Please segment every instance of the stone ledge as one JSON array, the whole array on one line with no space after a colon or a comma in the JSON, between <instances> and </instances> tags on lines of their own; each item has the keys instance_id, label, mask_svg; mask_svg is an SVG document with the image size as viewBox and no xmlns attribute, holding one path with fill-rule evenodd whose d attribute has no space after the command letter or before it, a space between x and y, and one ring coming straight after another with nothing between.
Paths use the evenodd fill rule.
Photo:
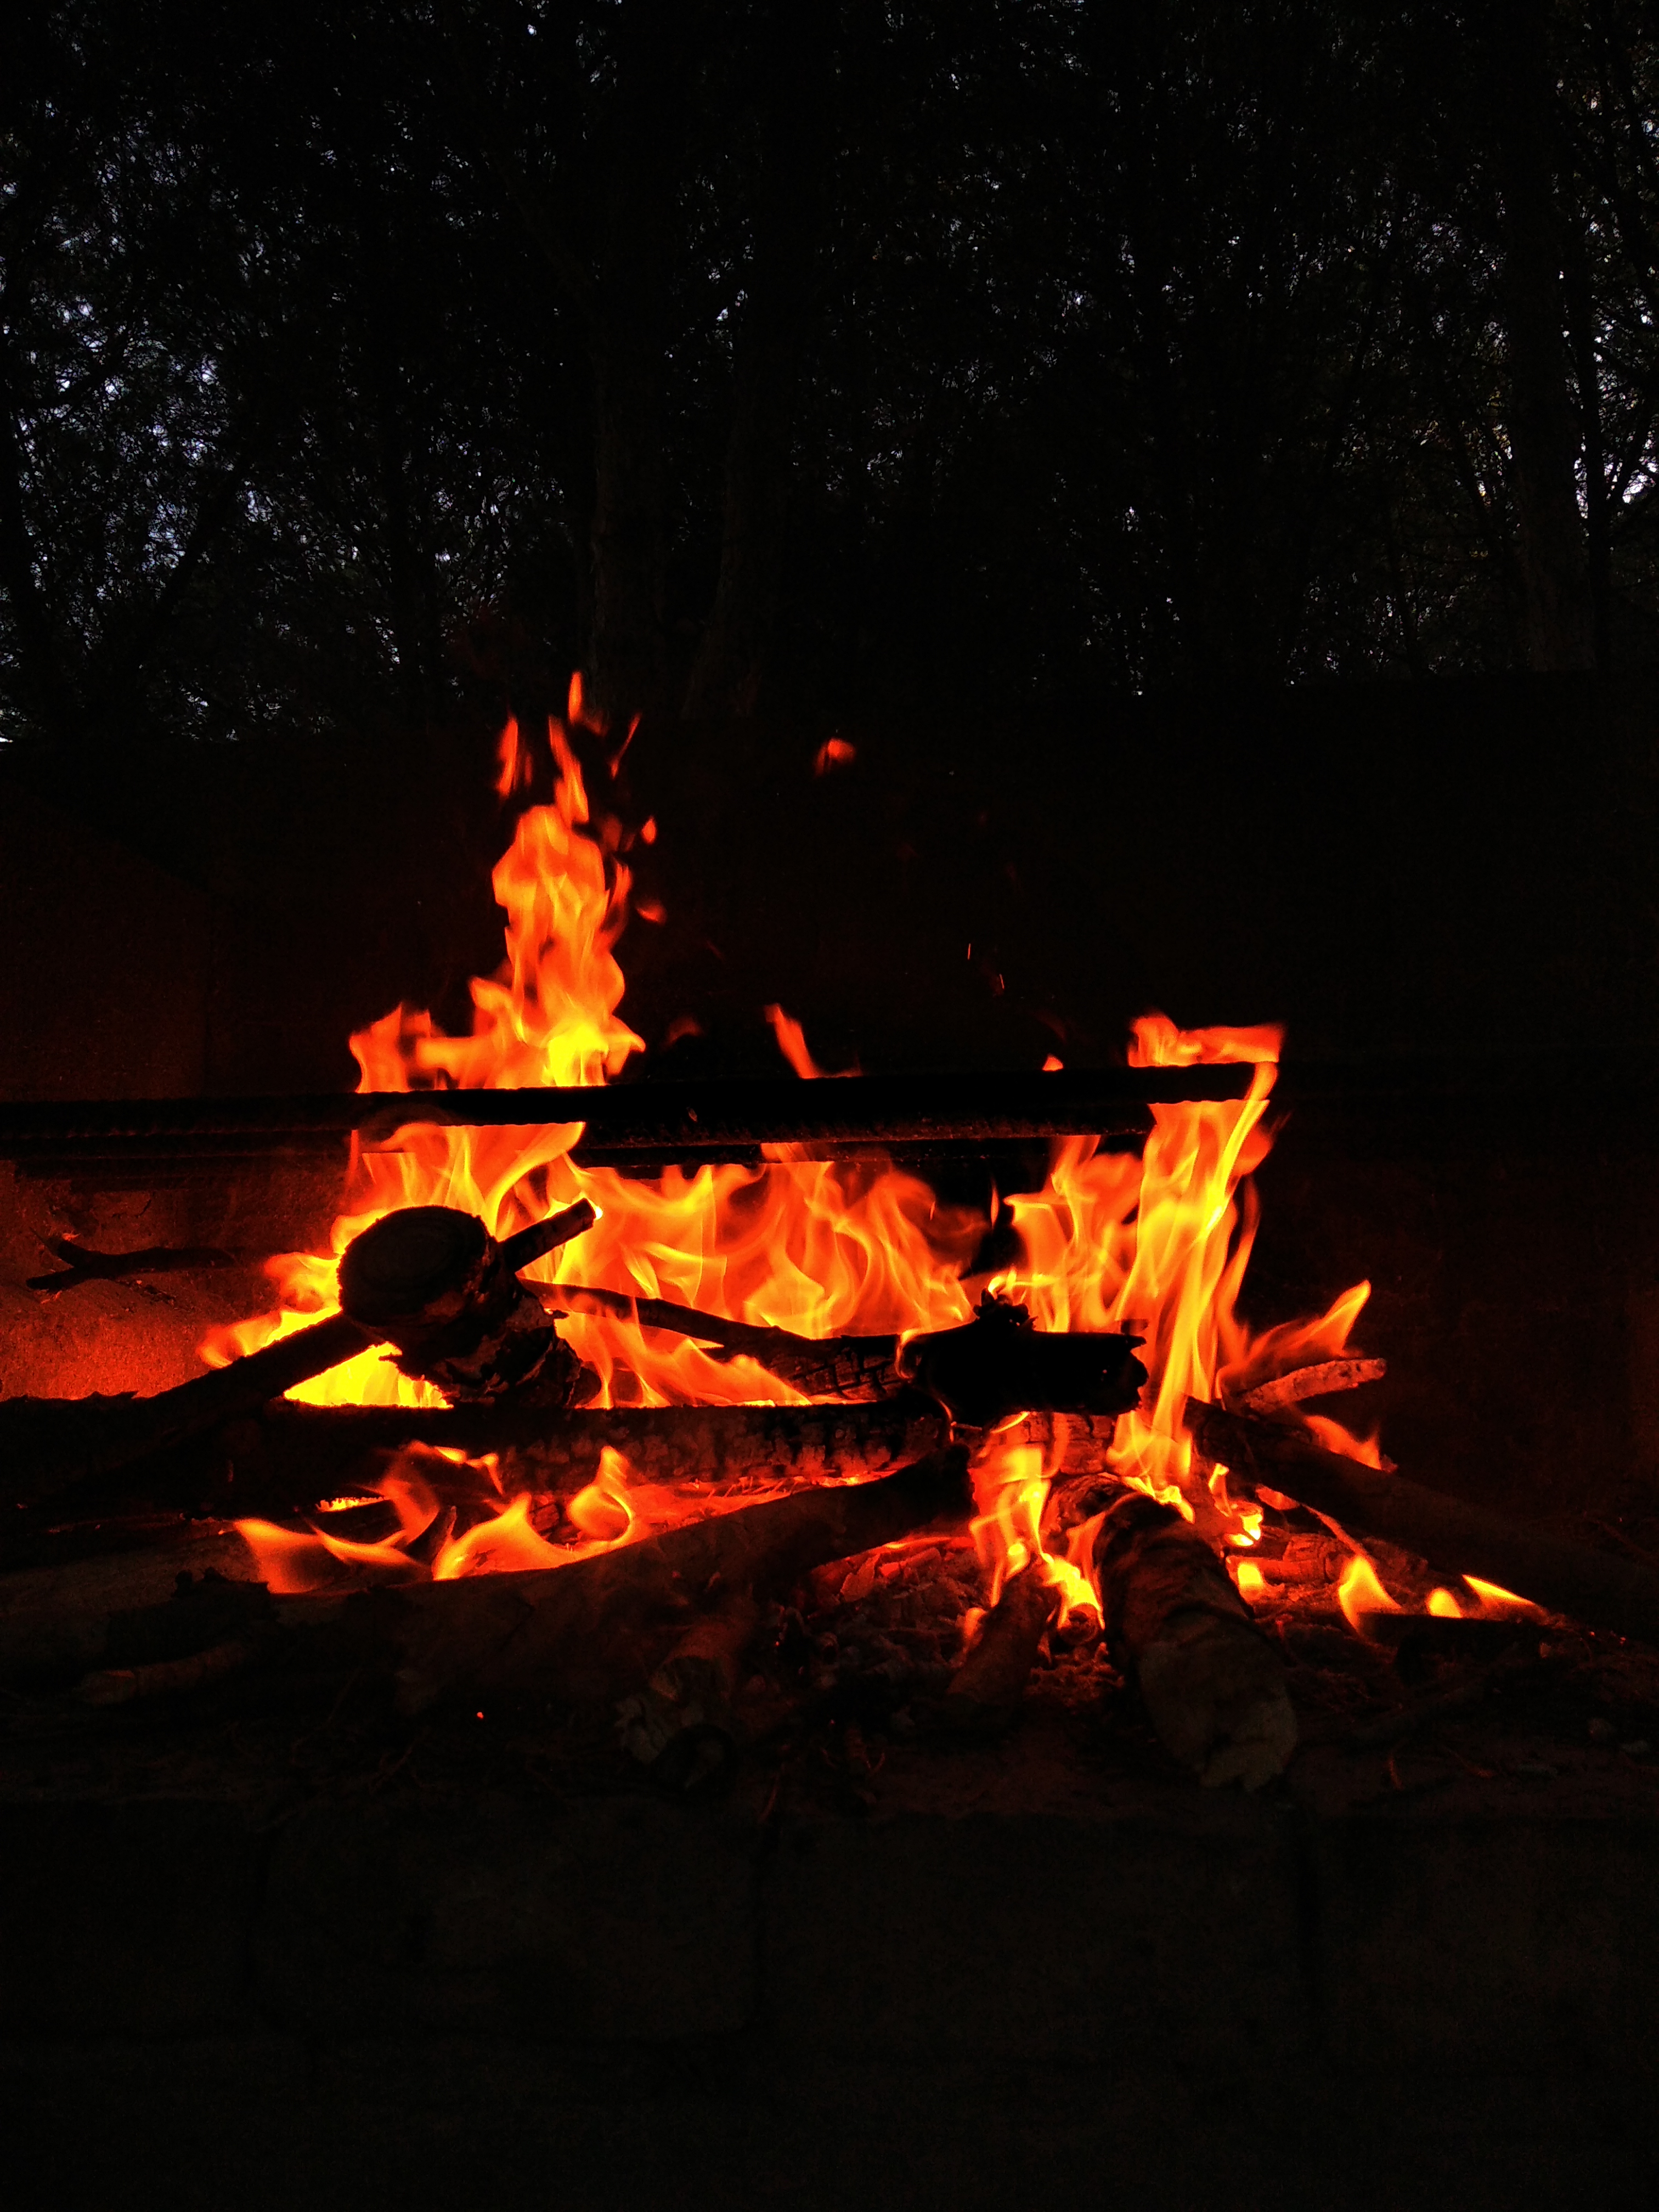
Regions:
<instances>
[{"instance_id":1,"label":"stone ledge","mask_svg":"<svg viewBox=\"0 0 1659 2212\"><path fill-rule=\"evenodd\" d=\"M316 1807L264 1834L222 1801L13 1804L0 1809L0 2033L14 2038L154 2040L282 2030L333 2042L391 2034L424 2046L445 2037L523 2039L641 2080L659 2078L638 2055L756 2036L770 2064L939 2063L999 2054L1011 2064L1113 2063L1132 2051L1279 2077L1316 2059L1356 2068L1562 2068L1565 2079L1659 2069L1659 1820L1526 1811L1448 1817L1426 1811L1334 1817L1172 1786L1087 1795L1065 1808L797 1814L764 1829L749 1808L684 1807L641 1794L544 1802L485 1796L464 1810L374 1801Z\"/></svg>"},{"instance_id":2,"label":"stone ledge","mask_svg":"<svg viewBox=\"0 0 1659 2212\"><path fill-rule=\"evenodd\" d=\"M1273 2204L1276 2212L1393 2212L1432 2191L1467 2212L1512 2212L1516 2204L1649 2202L1653 2075L1620 2073L1588 2083L1555 2073L1340 2070L1317 2060L1286 2076L1265 2076L1244 2048L1226 2066L1193 2066L1177 2052L1128 2051L1113 2066L1009 2060L790 2065L744 2037L681 2081L671 2059L653 2088L627 2077L574 2079L559 2051L527 2040L446 2039L337 2043L249 2037L161 2044L84 2043L0 2046L0 2093L8 2106L8 2172L44 2183L40 2201L70 2204L163 2198L173 2212L282 2212L485 2203L502 2212L639 2212L642 2204L787 2212L845 2212L848 2205L986 2212L1074 2197L1158 2212Z\"/></svg>"}]
</instances>

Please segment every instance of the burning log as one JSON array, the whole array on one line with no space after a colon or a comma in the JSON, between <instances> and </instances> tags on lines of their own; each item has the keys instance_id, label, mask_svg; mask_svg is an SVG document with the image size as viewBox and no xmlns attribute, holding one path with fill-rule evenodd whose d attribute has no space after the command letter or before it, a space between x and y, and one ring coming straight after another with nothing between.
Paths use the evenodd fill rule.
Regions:
<instances>
[{"instance_id":1,"label":"burning log","mask_svg":"<svg viewBox=\"0 0 1659 2212\"><path fill-rule=\"evenodd\" d=\"M957 1524L972 1510L964 1450L950 1447L867 1484L811 1486L550 1568L314 1596L272 1598L260 1583L182 1572L165 1603L160 1601L183 1557L247 1577L253 1563L239 1537L198 1538L188 1553L141 1553L0 1577L0 1680L33 1683L179 1662L253 1634L274 1660L396 1677L404 1709L418 1711L448 1689L536 1691L579 1700L605 1699L631 1688L689 1632L688 1613L715 1588L720 1608L794 1583L814 1567L881 1546L937 1521Z\"/></svg>"},{"instance_id":2,"label":"burning log","mask_svg":"<svg viewBox=\"0 0 1659 2212\"><path fill-rule=\"evenodd\" d=\"M557 1692L577 1700L605 1697L649 1666L648 1653L717 1575L724 1589L763 1592L790 1586L815 1566L890 1542L942 1518L961 1522L971 1510L965 1451L952 1446L873 1483L813 1488L718 1516L559 1568L475 1577L371 1594L395 1658L400 1707L420 1711L450 1689Z\"/></svg>"},{"instance_id":3,"label":"burning log","mask_svg":"<svg viewBox=\"0 0 1659 2212\"><path fill-rule=\"evenodd\" d=\"M977 1640L957 1668L941 1709L947 1724L964 1735L994 1734L1008 1727L1015 1717L1042 1639L1060 1609L1061 1594L1034 1563L1009 1578L984 1623Z\"/></svg>"},{"instance_id":4,"label":"burning log","mask_svg":"<svg viewBox=\"0 0 1659 2212\"><path fill-rule=\"evenodd\" d=\"M908 1395L872 1404L788 1407L684 1407L556 1411L512 1400L433 1409L312 1407L279 1402L214 1438L211 1458L182 1462L161 1479L170 1502L222 1512L284 1516L365 1483L380 1456L412 1443L500 1456L505 1489L543 1498L571 1495L593 1481L606 1447L619 1451L640 1481L670 1488L696 1480L725 1487L750 1479L816 1482L890 1469L938 1449L946 1438L947 1419L927 1402Z\"/></svg>"},{"instance_id":5,"label":"burning log","mask_svg":"<svg viewBox=\"0 0 1659 2212\"><path fill-rule=\"evenodd\" d=\"M1549 1609L1594 1626L1659 1645L1659 1576L1638 1564L1562 1540L1323 1448L1304 1431L1188 1400L1184 1420L1200 1450L1212 1462L1227 1466L1230 1480L1275 1490L1347 1528L1399 1545L1446 1573L1475 1575Z\"/></svg>"},{"instance_id":6,"label":"burning log","mask_svg":"<svg viewBox=\"0 0 1659 2212\"><path fill-rule=\"evenodd\" d=\"M1175 1510L1132 1492L1107 1510L1095 1540L1094 1564L1108 1639L1124 1672L1136 1679L1150 1718L1167 1748L1209 1786L1237 1782L1254 1790L1283 1771L1297 1743L1297 1726L1278 1656L1260 1631L1217 1555Z\"/></svg>"},{"instance_id":7,"label":"burning log","mask_svg":"<svg viewBox=\"0 0 1659 2212\"><path fill-rule=\"evenodd\" d=\"M29 1504L196 1437L260 1406L381 1340L397 1345L400 1363L462 1394L489 1395L544 1376L568 1396L578 1370L532 1293L517 1281L517 1271L592 1224L594 1210L586 1200L498 1245L473 1217L441 1207L410 1208L387 1215L352 1242L341 1262L342 1311L216 1370L149 1398L100 1397L70 1401L15 1401L0 1407L0 1466L4 1466L6 1503Z\"/></svg>"},{"instance_id":8,"label":"burning log","mask_svg":"<svg viewBox=\"0 0 1659 2212\"><path fill-rule=\"evenodd\" d=\"M625 1294L562 1285L547 1293L551 1311L605 1311L754 1358L769 1371L811 1395L867 1402L912 1386L936 1401L954 1421L987 1428L1012 1414L1048 1409L1111 1416L1133 1407L1146 1381L1146 1370L1133 1355L1142 1340L1127 1334L1038 1332L1024 1309L987 1297L973 1322L955 1329L903 1339L896 1335L813 1339Z\"/></svg>"},{"instance_id":9,"label":"burning log","mask_svg":"<svg viewBox=\"0 0 1659 2212\"><path fill-rule=\"evenodd\" d=\"M1310 1398L1346 1391L1386 1377L1387 1364L1382 1358L1354 1357L1332 1359L1293 1370L1254 1387L1230 1401L1231 1409L1262 1414Z\"/></svg>"}]
</instances>

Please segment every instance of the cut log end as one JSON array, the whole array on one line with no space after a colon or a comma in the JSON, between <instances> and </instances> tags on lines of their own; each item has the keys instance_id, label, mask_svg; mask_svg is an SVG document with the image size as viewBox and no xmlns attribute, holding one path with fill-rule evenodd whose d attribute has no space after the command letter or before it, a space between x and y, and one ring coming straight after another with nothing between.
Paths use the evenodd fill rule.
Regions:
<instances>
[{"instance_id":1,"label":"cut log end","mask_svg":"<svg viewBox=\"0 0 1659 2212\"><path fill-rule=\"evenodd\" d=\"M1253 1791L1283 1771L1297 1745L1297 1726L1278 1656L1258 1629L1218 1555L1175 1510L1132 1492L1107 1511L1097 1536L1094 1557L1108 1638L1125 1672L1136 1680L1152 1723L1171 1754L1211 1787L1236 1784Z\"/></svg>"}]
</instances>

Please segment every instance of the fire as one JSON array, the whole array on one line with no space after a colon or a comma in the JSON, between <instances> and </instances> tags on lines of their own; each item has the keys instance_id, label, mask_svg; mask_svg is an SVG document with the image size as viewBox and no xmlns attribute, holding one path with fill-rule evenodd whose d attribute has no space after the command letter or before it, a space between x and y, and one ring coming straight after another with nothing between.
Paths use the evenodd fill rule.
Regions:
<instances>
[{"instance_id":1,"label":"fire","mask_svg":"<svg viewBox=\"0 0 1659 2212\"><path fill-rule=\"evenodd\" d=\"M1243 1102L1157 1106L1144 1158L1103 1151L1091 1137L1059 1141L1043 1191L1008 1200L1023 1255L988 1283L966 1273L986 1224L977 1211L940 1206L924 1182L889 1164L775 1158L639 1181L572 1160L582 1125L471 1129L410 1124L384 1144L354 1143L347 1196L327 1254L285 1254L270 1263L280 1309L214 1334L204 1352L216 1364L337 1310L337 1260L349 1241L393 1207L436 1204L469 1210L501 1238L586 1196L601 1216L588 1231L527 1270L531 1281L579 1284L669 1301L812 1336L937 1331L967 1322L983 1289L1024 1302L1042 1329L1130 1330L1144 1337L1152 1382L1140 1409L1121 1419L1110 1463L1122 1479L1251 1541L1260 1517L1195 1472L1180 1415L1188 1393L1206 1396L1343 1350L1369 1290L1358 1284L1315 1322L1252 1334L1236 1314L1257 1223L1250 1176L1271 1145L1267 1117L1281 1037L1273 1027L1182 1030L1155 1013L1134 1024L1131 1063L1143 1066L1245 1060L1255 1071ZM630 915L634 831L592 808L566 725L547 731L556 776L551 802L525 807L491 881L506 918L504 963L473 985L471 1033L445 1035L427 1013L400 1006L350 1039L365 1091L598 1085L617 1077L645 1042L619 1014L625 982L617 949ZM560 1324L593 1378L591 1404L791 1403L801 1395L745 1358L718 1360L687 1341L612 1316L591 1314ZM1045 1547L1041 1524L1057 1453L992 1440L980 1457L975 1533L993 1588L1030 1560L1062 1589L1066 1612L1098 1608L1077 1534L1059 1554ZM374 1546L244 1525L273 1575L302 1578L333 1561L398 1575L417 1569L408 1547L430 1529L439 1509L428 1475L404 1460L388 1475L383 1493L399 1504L399 1534ZM540 1534L485 1462L469 1462L478 1510L432 1554L434 1577L545 1564L579 1553ZM620 1466L610 1466L569 1505L570 1523L586 1546L625 1540L688 1510L684 1500L645 1499ZM440 1395L371 1351L295 1391L312 1402L437 1404ZM497 790L505 802L525 792L537 768L515 721L501 737ZM768 1007L781 1052L801 1077L820 1076L799 1022ZM573 685L568 726L603 736Z\"/></svg>"},{"instance_id":2,"label":"fire","mask_svg":"<svg viewBox=\"0 0 1659 2212\"><path fill-rule=\"evenodd\" d=\"M1361 1553L1354 1553L1347 1562L1338 1584L1338 1598L1342 1612L1357 1634L1366 1635L1365 1616L1372 1613L1399 1613L1403 1608L1384 1589L1370 1560Z\"/></svg>"},{"instance_id":3,"label":"fire","mask_svg":"<svg viewBox=\"0 0 1659 2212\"><path fill-rule=\"evenodd\" d=\"M1006 1580L1034 1564L1045 1580L1062 1593L1058 1625L1064 1628L1075 1612L1091 1615L1097 1626L1102 1619L1099 1598L1085 1571L1073 1556L1057 1556L1047 1547L1040 1528L1054 1471L1065 1449L1064 1419L1056 1420L1056 1443L1046 1464L1043 1449L1030 1443L998 1443L994 1436L970 1467L977 1512L969 1529L987 1577L988 1603L994 1607Z\"/></svg>"}]
</instances>

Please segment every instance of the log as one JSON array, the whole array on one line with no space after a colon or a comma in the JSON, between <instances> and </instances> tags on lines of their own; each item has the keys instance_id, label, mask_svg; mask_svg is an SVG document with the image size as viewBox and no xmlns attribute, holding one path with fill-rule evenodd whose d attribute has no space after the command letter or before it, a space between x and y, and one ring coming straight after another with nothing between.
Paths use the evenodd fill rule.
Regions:
<instances>
[{"instance_id":1,"label":"log","mask_svg":"<svg viewBox=\"0 0 1659 2212\"><path fill-rule=\"evenodd\" d=\"M760 1594L791 1586L814 1566L874 1548L942 1519L958 1524L972 1511L965 1450L951 1446L874 1483L805 1489L556 1568L373 1592L348 1602L374 1607L385 1647L393 1655L399 1707L419 1712L450 1690L553 1692L579 1701L615 1694L619 1679L649 1672L653 1656L684 1627L685 1611L719 1575L722 1586Z\"/></svg>"},{"instance_id":2,"label":"log","mask_svg":"<svg viewBox=\"0 0 1659 2212\"><path fill-rule=\"evenodd\" d=\"M314 1148L356 1132L367 1142L384 1141L404 1127L580 1127L574 1158L625 1164L641 1152L716 1159L772 1144L975 1143L1071 1134L1144 1136L1155 1103L1243 1099L1255 1072L1250 1064L857 1078L807 1084L793 1079L632 1084L576 1089L451 1090L269 1098L43 1102L0 1104L0 1156L27 1160L70 1156L253 1154Z\"/></svg>"},{"instance_id":3,"label":"log","mask_svg":"<svg viewBox=\"0 0 1659 2212\"><path fill-rule=\"evenodd\" d=\"M867 1402L914 1386L965 1425L988 1428L1014 1414L1037 1410L1072 1410L1097 1416L1114 1415L1135 1405L1148 1377L1134 1354L1142 1339L1123 1334L1038 1332L1024 1309L987 1297L969 1325L904 1340L896 1335L811 1339L652 1299L562 1284L544 1293L551 1312L608 1312L754 1358L769 1371L811 1395Z\"/></svg>"},{"instance_id":4,"label":"log","mask_svg":"<svg viewBox=\"0 0 1659 2212\"><path fill-rule=\"evenodd\" d=\"M279 1403L214 1439L214 1456L193 1459L167 1475L170 1501L216 1513L283 1517L369 1483L385 1455L411 1443L500 1456L505 1489L548 1498L571 1495L593 1480L605 1447L619 1451L641 1481L670 1487L700 1480L721 1488L751 1480L823 1481L887 1470L934 1450L945 1441L948 1423L936 1407L908 1394L876 1404L794 1407L685 1407L560 1411L511 1401L441 1409L337 1408Z\"/></svg>"},{"instance_id":5,"label":"log","mask_svg":"<svg viewBox=\"0 0 1659 2212\"><path fill-rule=\"evenodd\" d=\"M1137 1682L1150 1719L1169 1751L1209 1787L1237 1782L1251 1791L1282 1772L1297 1744L1297 1726L1279 1656L1259 1630L1218 1556L1174 1509L1132 1492L1107 1510L1096 1538L1093 1562L1108 1639L1121 1671Z\"/></svg>"},{"instance_id":6,"label":"log","mask_svg":"<svg viewBox=\"0 0 1659 2212\"><path fill-rule=\"evenodd\" d=\"M963 1735L983 1735L1003 1732L1015 1718L1042 1640L1060 1611L1061 1594L1034 1563L1009 1578L984 1622L978 1640L957 1666L941 1709L945 1725Z\"/></svg>"},{"instance_id":7,"label":"log","mask_svg":"<svg viewBox=\"0 0 1659 2212\"><path fill-rule=\"evenodd\" d=\"M187 1549L0 1577L0 1679L41 1686L90 1674L174 1662L254 1635L274 1660L312 1671L351 1670L395 1679L401 1708L417 1712L449 1690L537 1692L585 1702L615 1697L641 1681L685 1634L699 1604L791 1588L812 1567L881 1546L936 1522L958 1526L973 1510L965 1450L951 1446L871 1483L808 1487L549 1569L302 1597L273 1597L255 1581L252 1558L234 1530L199 1538ZM179 1561L212 1568L194 1581Z\"/></svg>"},{"instance_id":8,"label":"log","mask_svg":"<svg viewBox=\"0 0 1659 2212\"><path fill-rule=\"evenodd\" d=\"M1188 1400L1185 1422L1204 1456L1228 1467L1230 1481L1274 1489L1351 1531L1394 1542L1446 1574L1479 1576L1552 1612L1571 1616L1586 1625L1659 1645L1659 1576L1637 1563L1579 1546L1328 1450L1304 1431Z\"/></svg>"},{"instance_id":9,"label":"log","mask_svg":"<svg viewBox=\"0 0 1659 2212\"><path fill-rule=\"evenodd\" d=\"M139 1613L155 1613L171 1603L181 1586L196 1587L192 1578L211 1576L253 1586L257 1567L244 1540L229 1526L198 1524L143 1551L82 1559L64 1567L33 1568L0 1575L0 1684L17 1686L64 1684L114 1661L111 1643L111 1621Z\"/></svg>"},{"instance_id":10,"label":"log","mask_svg":"<svg viewBox=\"0 0 1659 2212\"><path fill-rule=\"evenodd\" d=\"M1230 1409L1262 1414L1316 1396L1346 1391L1386 1376L1388 1363L1380 1358L1339 1358L1293 1370L1260 1384L1228 1401Z\"/></svg>"},{"instance_id":11,"label":"log","mask_svg":"<svg viewBox=\"0 0 1659 2212\"><path fill-rule=\"evenodd\" d=\"M60 1269L25 1279L25 1287L55 1294L94 1280L130 1282L133 1278L169 1273L203 1272L229 1268L239 1264L233 1255L217 1248L149 1247L118 1254L103 1253L66 1237L49 1237L42 1240L46 1249L65 1264Z\"/></svg>"},{"instance_id":12,"label":"log","mask_svg":"<svg viewBox=\"0 0 1659 2212\"><path fill-rule=\"evenodd\" d=\"M157 1662L133 1668L101 1669L86 1675L76 1693L82 1703L97 1706L109 1706L185 1693L213 1685L243 1669L256 1656L256 1642L246 1637L229 1638L185 1659Z\"/></svg>"},{"instance_id":13,"label":"log","mask_svg":"<svg viewBox=\"0 0 1659 2212\"><path fill-rule=\"evenodd\" d=\"M473 1218L449 1208L410 1208L388 1214L353 1241L340 1262L343 1310L215 1370L146 1399L118 1396L67 1401L13 1400L0 1403L0 1494L7 1505L30 1504L185 1443L258 1407L381 1340L397 1344L401 1363L459 1393L487 1396L545 1377L561 1401L568 1400L579 1370L516 1271L592 1224L594 1209L586 1200L501 1245Z\"/></svg>"}]
</instances>

